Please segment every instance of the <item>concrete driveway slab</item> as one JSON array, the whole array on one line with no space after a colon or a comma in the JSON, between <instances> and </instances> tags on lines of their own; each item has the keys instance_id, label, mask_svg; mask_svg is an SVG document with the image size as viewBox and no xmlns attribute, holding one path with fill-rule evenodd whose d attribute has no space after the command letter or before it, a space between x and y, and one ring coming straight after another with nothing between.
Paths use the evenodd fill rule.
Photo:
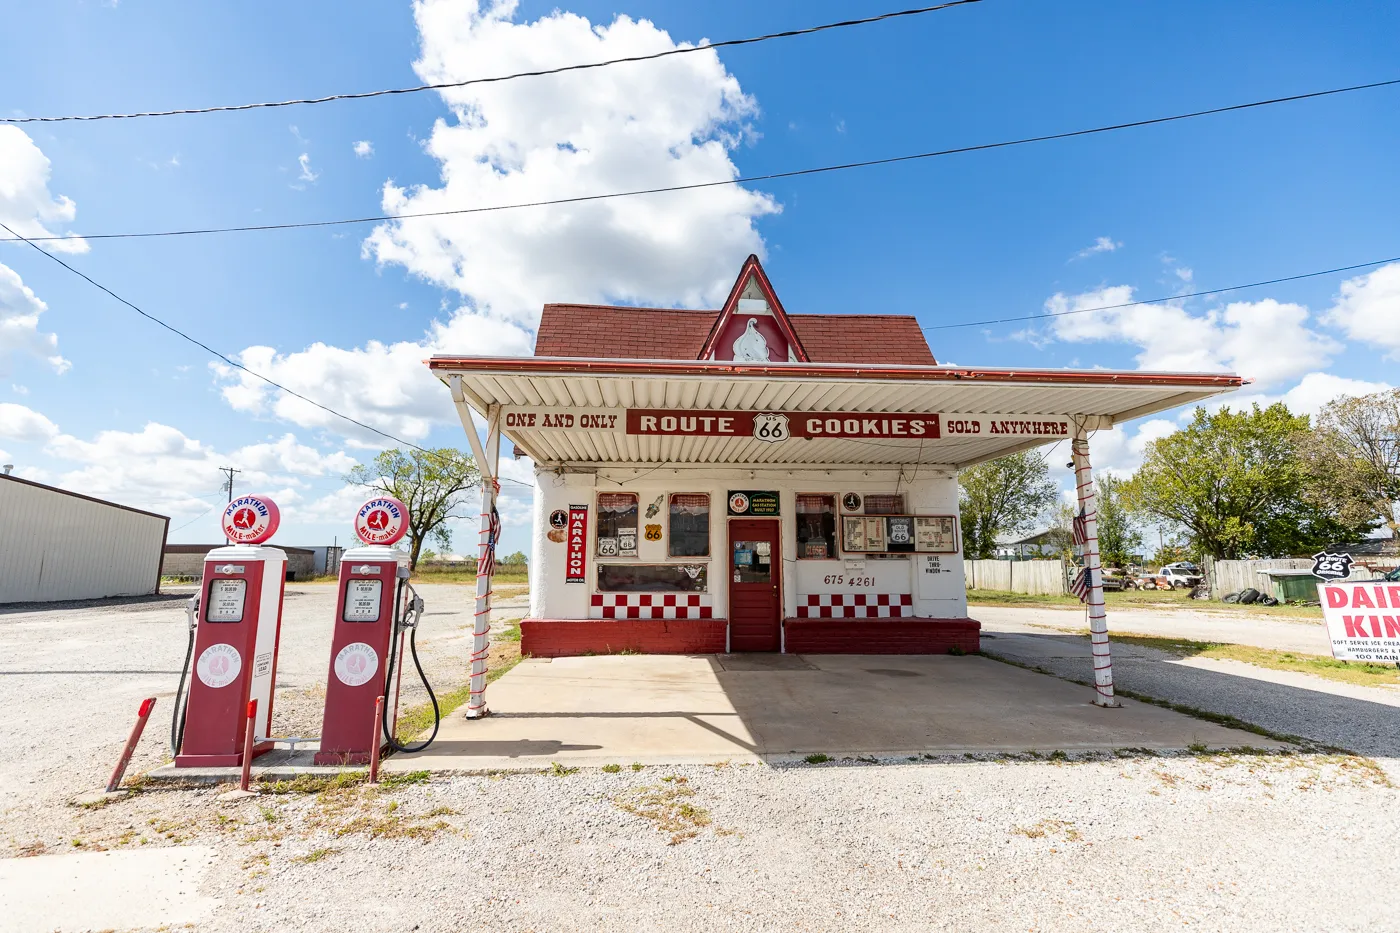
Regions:
<instances>
[{"instance_id":1,"label":"concrete driveway slab","mask_svg":"<svg viewBox=\"0 0 1400 933\"><path fill-rule=\"evenodd\" d=\"M1278 744L1150 705L1127 701L1120 710L1094 707L1089 690L1058 679L977 656L793 656L779 664L724 657L607 656L525 661L489 688L488 703L496 715L472 722L456 714L443 723L437 742L425 752L389 759L386 770L482 770L613 763L680 764L749 760L784 761L809 755L894 757L924 754L1079 751L1134 747L1177 749L1200 743L1215 747Z\"/></svg>"}]
</instances>

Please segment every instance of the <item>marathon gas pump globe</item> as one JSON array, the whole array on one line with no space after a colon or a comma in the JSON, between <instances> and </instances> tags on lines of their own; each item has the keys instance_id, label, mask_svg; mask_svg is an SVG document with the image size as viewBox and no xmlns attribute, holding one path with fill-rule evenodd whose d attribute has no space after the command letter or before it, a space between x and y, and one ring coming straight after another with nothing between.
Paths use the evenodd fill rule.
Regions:
<instances>
[{"instance_id":1,"label":"marathon gas pump globe","mask_svg":"<svg viewBox=\"0 0 1400 933\"><path fill-rule=\"evenodd\" d=\"M355 520L355 530L358 538L367 545L392 545L401 539L407 531L408 512L404 503L394 497L379 497L368 501L358 510Z\"/></svg>"},{"instance_id":2,"label":"marathon gas pump globe","mask_svg":"<svg viewBox=\"0 0 1400 933\"><path fill-rule=\"evenodd\" d=\"M247 702L257 700L253 749L254 757L271 749L270 730L287 557L281 549L262 545L276 530L281 516L275 502L264 496L247 495L229 502L222 519L223 531L234 544L211 550L205 557L200 594L189 605L190 644L177 693L171 739L178 767L242 765Z\"/></svg>"},{"instance_id":3,"label":"marathon gas pump globe","mask_svg":"<svg viewBox=\"0 0 1400 933\"><path fill-rule=\"evenodd\" d=\"M258 544L270 539L275 533L280 523L280 510L270 498L248 495L231 501L224 512L221 524L227 539L233 544Z\"/></svg>"},{"instance_id":4,"label":"marathon gas pump globe","mask_svg":"<svg viewBox=\"0 0 1400 933\"><path fill-rule=\"evenodd\" d=\"M414 629L423 604L408 582L408 558L391 547L407 533L409 513L402 501L388 496L368 500L355 512L355 532L365 546L347 550L341 557L336 615L327 678L326 702L319 748L314 760L317 765L363 764L369 762L378 747L386 743L398 749L406 748L396 741L392 724L396 721L404 630ZM417 665L416 646L411 638L409 646ZM379 698L386 701L376 714Z\"/></svg>"}]
</instances>

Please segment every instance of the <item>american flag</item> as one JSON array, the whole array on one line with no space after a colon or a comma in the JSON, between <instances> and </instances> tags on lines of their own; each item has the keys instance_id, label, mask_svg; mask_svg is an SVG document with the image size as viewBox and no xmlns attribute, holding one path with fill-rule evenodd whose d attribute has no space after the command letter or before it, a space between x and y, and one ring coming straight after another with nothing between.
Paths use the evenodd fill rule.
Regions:
<instances>
[{"instance_id":1,"label":"american flag","mask_svg":"<svg viewBox=\"0 0 1400 933\"><path fill-rule=\"evenodd\" d=\"M1089 570L1086 566L1076 576L1071 584L1070 589L1071 593L1076 596L1081 603L1087 603L1089 595L1090 585L1090 577Z\"/></svg>"},{"instance_id":2,"label":"american flag","mask_svg":"<svg viewBox=\"0 0 1400 933\"><path fill-rule=\"evenodd\" d=\"M1074 516L1072 523L1072 534L1075 545L1083 546L1087 540L1087 521L1085 509L1081 507L1080 511Z\"/></svg>"},{"instance_id":3,"label":"american flag","mask_svg":"<svg viewBox=\"0 0 1400 933\"><path fill-rule=\"evenodd\" d=\"M500 532L500 520L498 512L493 504L489 518L487 542L479 562L478 576L491 576L494 572L495 551Z\"/></svg>"}]
</instances>

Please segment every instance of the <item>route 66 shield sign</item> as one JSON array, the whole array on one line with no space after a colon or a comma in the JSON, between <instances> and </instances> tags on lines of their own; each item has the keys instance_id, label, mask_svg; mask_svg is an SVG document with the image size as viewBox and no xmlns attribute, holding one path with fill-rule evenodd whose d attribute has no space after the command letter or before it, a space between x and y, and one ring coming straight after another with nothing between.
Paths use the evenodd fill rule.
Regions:
<instances>
[{"instance_id":1,"label":"route 66 shield sign","mask_svg":"<svg viewBox=\"0 0 1400 933\"><path fill-rule=\"evenodd\" d=\"M775 442L785 440L790 437L789 421L786 415L775 413L761 413L754 416L754 437L764 442Z\"/></svg>"},{"instance_id":2,"label":"route 66 shield sign","mask_svg":"<svg viewBox=\"0 0 1400 933\"><path fill-rule=\"evenodd\" d=\"M1312 575L1322 580L1335 580L1348 578L1353 560L1351 554L1343 553L1320 552L1312 556L1313 562Z\"/></svg>"}]
</instances>

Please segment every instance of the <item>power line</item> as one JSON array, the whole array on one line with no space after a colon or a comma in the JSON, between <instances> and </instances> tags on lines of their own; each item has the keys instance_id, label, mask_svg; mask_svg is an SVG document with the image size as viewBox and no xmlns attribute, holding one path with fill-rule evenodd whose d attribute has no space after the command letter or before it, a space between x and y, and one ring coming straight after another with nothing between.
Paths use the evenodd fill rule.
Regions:
<instances>
[{"instance_id":1,"label":"power line","mask_svg":"<svg viewBox=\"0 0 1400 933\"><path fill-rule=\"evenodd\" d=\"M599 201L620 198L747 184L867 168L1081 137L1186 120L1196 118L1397 85L1397 79L1273 98L1179 114L1043 135L853 162L688 184L507 204L388 215L380 215L332 220L85 235L90 240L168 237L329 227L443 216L462 215ZM73 238L61 236L28 237L30 243Z\"/></svg>"},{"instance_id":2,"label":"power line","mask_svg":"<svg viewBox=\"0 0 1400 933\"><path fill-rule=\"evenodd\" d=\"M937 5L889 12L878 15L744 38L701 44L691 47L675 48L655 53L504 75L365 92L335 94L314 98L304 98L279 101L157 111L106 114L0 118L0 123L34 123L92 121L242 111L365 99L502 82L523 78L544 76L601 68L619 64L651 61L671 56L758 43L772 40L804 36L836 29L866 25L925 14L976 3L983 0L951 0Z\"/></svg>"},{"instance_id":3,"label":"power line","mask_svg":"<svg viewBox=\"0 0 1400 933\"><path fill-rule=\"evenodd\" d=\"M1220 294L1227 292L1282 283L1376 266L1399 261L1400 256L1385 259L1231 286L1196 292L1116 304L1023 316L939 325L926 326L921 329L929 331L951 329L1040 320L1049 318L1119 309L1144 305L1160 304L1192 298Z\"/></svg>"},{"instance_id":4,"label":"power line","mask_svg":"<svg viewBox=\"0 0 1400 933\"><path fill-rule=\"evenodd\" d=\"M306 402L327 413L392 441L399 445L406 446L435 457L433 451L388 433L328 407L257 372L234 360L181 330L150 314L55 255L46 251L30 240L19 235L0 220L0 226L16 239L27 243L39 252L145 318L239 370L244 372L285 393ZM231 497L232 474L230 474L229 492Z\"/></svg>"}]
</instances>

